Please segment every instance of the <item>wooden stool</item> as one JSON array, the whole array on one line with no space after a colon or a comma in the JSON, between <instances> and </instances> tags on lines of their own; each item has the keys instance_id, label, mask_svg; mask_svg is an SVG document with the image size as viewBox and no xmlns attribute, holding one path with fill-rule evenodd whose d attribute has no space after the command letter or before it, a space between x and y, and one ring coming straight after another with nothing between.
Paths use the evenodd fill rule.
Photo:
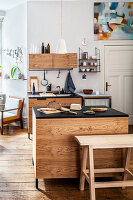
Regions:
<instances>
[{"instance_id":1,"label":"wooden stool","mask_svg":"<svg viewBox=\"0 0 133 200\"><path fill-rule=\"evenodd\" d=\"M133 181L131 180L127 180L127 174L133 176L133 173L130 172L128 168L129 162L130 161L131 149L133 146L133 134L125 134L121 135L99 135L79 136L75 136L76 141L83 147L83 153L81 169L80 184L80 190L84 190L85 180L86 179L89 184L90 188L90 199L92 200L96 200L95 193L95 189L97 188L101 188L120 187L126 187L133 186ZM94 163L93 150L96 149L106 149L109 148L125 148L127 149L126 156L125 164L124 168L112 168L98 169L94 169ZM104 182L98 183L100 182L95 182L95 173L109 173L111 172L123 172L123 181L118 181ZM87 159L89 153L89 169L87 169Z\"/></svg>"}]
</instances>

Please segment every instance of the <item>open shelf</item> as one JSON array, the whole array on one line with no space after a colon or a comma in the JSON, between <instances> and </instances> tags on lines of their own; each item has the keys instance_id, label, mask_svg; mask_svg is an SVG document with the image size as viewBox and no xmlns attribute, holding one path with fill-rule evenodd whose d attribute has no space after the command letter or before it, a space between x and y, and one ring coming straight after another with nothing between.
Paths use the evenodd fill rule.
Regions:
<instances>
[{"instance_id":1,"label":"open shelf","mask_svg":"<svg viewBox=\"0 0 133 200\"><path fill-rule=\"evenodd\" d=\"M83 60L90 61L88 60L92 61L101 60L99 59L95 58L97 59L80 59L78 60Z\"/></svg>"},{"instance_id":2,"label":"open shelf","mask_svg":"<svg viewBox=\"0 0 133 200\"><path fill-rule=\"evenodd\" d=\"M85 67L83 68L90 67L99 67L99 65L88 65L82 66L84 65L78 65L81 67Z\"/></svg>"},{"instance_id":3,"label":"open shelf","mask_svg":"<svg viewBox=\"0 0 133 200\"><path fill-rule=\"evenodd\" d=\"M86 73L90 73L101 72L99 71L80 71L79 72Z\"/></svg>"},{"instance_id":4,"label":"open shelf","mask_svg":"<svg viewBox=\"0 0 133 200\"><path fill-rule=\"evenodd\" d=\"M17 80L26 81L28 79L16 79L6 78L8 79L4 78L2 79L7 80Z\"/></svg>"},{"instance_id":5,"label":"open shelf","mask_svg":"<svg viewBox=\"0 0 133 200\"><path fill-rule=\"evenodd\" d=\"M86 73L90 73L90 72L94 73L96 72L100 72L100 50L96 48L95 49L95 57L97 58L93 59L95 58L82 58L83 52L81 48L79 48L79 72ZM91 69L95 71L88 71L85 69ZM84 65L84 61L85 63L87 65ZM85 71L82 71L83 68Z\"/></svg>"}]
</instances>

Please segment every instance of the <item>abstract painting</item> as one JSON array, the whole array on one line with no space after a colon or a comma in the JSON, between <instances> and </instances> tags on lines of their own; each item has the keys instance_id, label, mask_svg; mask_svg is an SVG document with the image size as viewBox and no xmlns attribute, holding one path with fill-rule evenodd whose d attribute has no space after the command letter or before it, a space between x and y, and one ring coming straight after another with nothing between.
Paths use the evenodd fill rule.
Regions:
<instances>
[{"instance_id":1,"label":"abstract painting","mask_svg":"<svg viewBox=\"0 0 133 200\"><path fill-rule=\"evenodd\" d=\"M133 40L133 2L95 2L94 5L94 39L97 40L124 40L122 39L129 40Z\"/></svg>"}]
</instances>

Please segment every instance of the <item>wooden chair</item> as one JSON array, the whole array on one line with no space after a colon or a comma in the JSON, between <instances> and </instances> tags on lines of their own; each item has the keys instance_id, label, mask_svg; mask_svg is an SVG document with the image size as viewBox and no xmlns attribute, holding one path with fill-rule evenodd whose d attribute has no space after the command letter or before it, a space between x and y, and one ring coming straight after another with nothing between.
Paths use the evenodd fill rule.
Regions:
<instances>
[{"instance_id":1,"label":"wooden chair","mask_svg":"<svg viewBox=\"0 0 133 200\"><path fill-rule=\"evenodd\" d=\"M1 125L0 123L1 127L1 135L3 135L3 129L4 125L8 124L13 122L20 121L21 128L23 129L23 124L22 115L24 102L24 98L15 97L13 96L8 96L10 97L6 99L5 105L4 105L5 106L4 110L1 110L0 115ZM1 106L3 106L3 105L0 105Z\"/></svg>"},{"instance_id":2,"label":"wooden chair","mask_svg":"<svg viewBox=\"0 0 133 200\"><path fill-rule=\"evenodd\" d=\"M83 149L82 161L81 166L80 186L80 190L84 190L85 180L86 179L89 184L90 192L90 200L96 200L95 191L96 188L102 188L123 187L123 189L126 187L133 186L133 180L127 180L127 175L133 176L133 173L128 169L129 165L131 152L131 148L133 147L133 134L125 134L121 135L99 135L91 136L93 135L85 136L75 136L75 137L77 141ZM127 149L125 162L124 167L120 168L115 168L95 169L94 166L94 161L93 150L96 149L107 149L110 148L125 148ZM95 182L95 173L110 173L113 172L117 172L115 173L122 172L123 174L123 181L119 181L101 182ZM87 169L87 164L88 154L89 156L89 169Z\"/></svg>"}]
</instances>

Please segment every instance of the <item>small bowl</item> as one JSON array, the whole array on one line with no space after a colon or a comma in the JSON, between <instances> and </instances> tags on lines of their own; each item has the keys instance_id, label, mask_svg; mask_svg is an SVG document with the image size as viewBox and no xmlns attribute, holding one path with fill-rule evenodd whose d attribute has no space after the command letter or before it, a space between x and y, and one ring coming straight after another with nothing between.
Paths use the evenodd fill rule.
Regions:
<instances>
[{"instance_id":1,"label":"small bowl","mask_svg":"<svg viewBox=\"0 0 133 200\"><path fill-rule=\"evenodd\" d=\"M90 69L86 69L87 72L91 70Z\"/></svg>"},{"instance_id":2,"label":"small bowl","mask_svg":"<svg viewBox=\"0 0 133 200\"><path fill-rule=\"evenodd\" d=\"M93 90L91 89L85 89L83 90L84 94L92 94L93 92Z\"/></svg>"},{"instance_id":3,"label":"small bowl","mask_svg":"<svg viewBox=\"0 0 133 200\"><path fill-rule=\"evenodd\" d=\"M96 59L97 57L96 56L92 56L92 59Z\"/></svg>"}]
</instances>

